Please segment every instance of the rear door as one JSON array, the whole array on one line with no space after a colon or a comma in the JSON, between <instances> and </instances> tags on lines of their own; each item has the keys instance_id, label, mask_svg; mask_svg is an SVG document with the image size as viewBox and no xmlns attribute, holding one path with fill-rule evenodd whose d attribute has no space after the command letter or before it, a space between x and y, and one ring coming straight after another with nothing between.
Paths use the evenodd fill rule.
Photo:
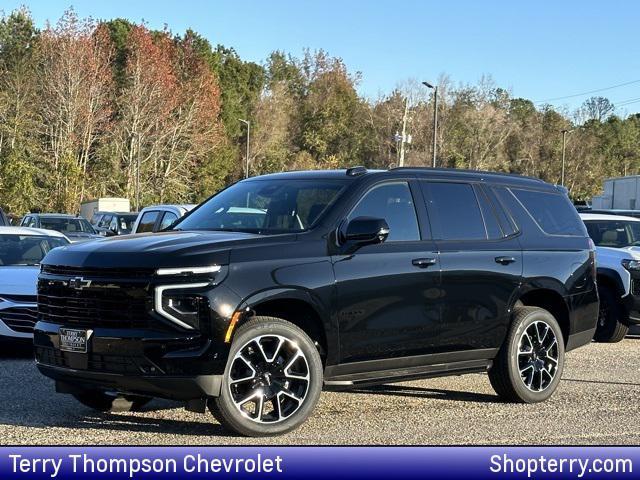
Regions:
<instances>
[{"instance_id":1,"label":"rear door","mask_svg":"<svg viewBox=\"0 0 640 480\"><path fill-rule=\"evenodd\" d=\"M509 309L518 292L522 276L522 253L515 226L508 220L488 189L478 183L439 181L421 181L426 201L436 246L439 252L442 271L441 324L440 344L445 351L478 350L478 358L492 358L508 327L510 314Z\"/></svg>"}]
</instances>

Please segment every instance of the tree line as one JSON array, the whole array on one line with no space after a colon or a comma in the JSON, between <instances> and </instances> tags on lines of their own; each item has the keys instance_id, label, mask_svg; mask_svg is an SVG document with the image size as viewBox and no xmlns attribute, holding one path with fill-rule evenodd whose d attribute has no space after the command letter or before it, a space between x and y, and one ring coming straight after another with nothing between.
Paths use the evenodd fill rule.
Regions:
<instances>
[{"instance_id":1,"label":"tree line","mask_svg":"<svg viewBox=\"0 0 640 480\"><path fill-rule=\"evenodd\" d=\"M178 35L121 19L99 22L79 17L70 9L54 24L37 29L28 10L20 9L0 16L0 206L19 215L37 207L44 211L77 212L81 201L104 196L129 197L136 208L159 202L197 202L243 176L247 136L245 120L251 123L249 168L251 175L295 169L337 168L358 165L374 168L397 167L402 149L404 165L431 166L434 92L416 81L406 81L391 92L370 100L358 94L359 73L351 72L342 60L321 51L305 51L301 58L276 50L261 64L244 60L231 48L212 44L192 29ZM565 183L574 199L586 199L600 190L603 178L638 173L640 166L640 115L619 116L607 98L591 97L576 112L565 111L512 96L486 76L474 85L455 85L446 75L438 78L438 166L519 173L561 183L562 131L566 131ZM413 140L403 146L398 137L404 123Z\"/></svg>"}]
</instances>

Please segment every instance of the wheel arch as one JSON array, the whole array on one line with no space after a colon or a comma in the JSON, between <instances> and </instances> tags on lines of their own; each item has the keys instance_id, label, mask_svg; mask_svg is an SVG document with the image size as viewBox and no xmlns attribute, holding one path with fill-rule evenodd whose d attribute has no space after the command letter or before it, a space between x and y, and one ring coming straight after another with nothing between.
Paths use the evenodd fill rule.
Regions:
<instances>
[{"instance_id":1,"label":"wheel arch","mask_svg":"<svg viewBox=\"0 0 640 480\"><path fill-rule=\"evenodd\" d=\"M332 358L336 354L330 346L339 344L334 340L332 330L329 326L328 319L330 318L328 312L319 301L314 298L310 292L300 289L283 289L279 288L258 293L246 299L241 306L242 310L248 310L249 314L243 316L235 328L255 316L269 316L281 318L294 324L307 333L317 346L324 365L328 358Z\"/></svg>"},{"instance_id":2,"label":"wheel arch","mask_svg":"<svg viewBox=\"0 0 640 480\"><path fill-rule=\"evenodd\" d=\"M613 289L615 293L621 297L628 293L626 288L618 272L611 268L601 267L597 267L597 281L599 285L605 285Z\"/></svg>"},{"instance_id":3,"label":"wheel arch","mask_svg":"<svg viewBox=\"0 0 640 480\"><path fill-rule=\"evenodd\" d=\"M570 314L569 307L563 295L554 289L548 288L532 288L524 291L516 301L514 307L521 306L529 306L543 308L553 315L561 329L565 346L567 345L568 339L571 332Z\"/></svg>"}]
</instances>

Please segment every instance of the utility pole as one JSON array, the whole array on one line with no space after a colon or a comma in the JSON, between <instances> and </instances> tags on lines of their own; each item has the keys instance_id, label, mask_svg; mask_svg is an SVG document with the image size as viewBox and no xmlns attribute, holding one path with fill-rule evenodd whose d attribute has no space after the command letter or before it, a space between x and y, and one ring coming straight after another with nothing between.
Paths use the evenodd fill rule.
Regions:
<instances>
[{"instance_id":1,"label":"utility pole","mask_svg":"<svg viewBox=\"0 0 640 480\"><path fill-rule=\"evenodd\" d=\"M565 182L565 162L566 140L566 136L569 131L565 129L561 130L562 136L562 156L561 177L561 185L564 186Z\"/></svg>"},{"instance_id":2,"label":"utility pole","mask_svg":"<svg viewBox=\"0 0 640 480\"><path fill-rule=\"evenodd\" d=\"M245 124L247 128L246 141L246 148L245 169L245 178L249 178L249 169L250 147L250 121L242 119L237 119L241 122Z\"/></svg>"},{"instance_id":3,"label":"utility pole","mask_svg":"<svg viewBox=\"0 0 640 480\"><path fill-rule=\"evenodd\" d=\"M432 150L433 154L432 161L432 167L434 168L436 167L437 145L437 126L438 98L438 85L433 85L425 81L421 83L429 88L434 90L434 101L433 124L433 145Z\"/></svg>"}]
</instances>

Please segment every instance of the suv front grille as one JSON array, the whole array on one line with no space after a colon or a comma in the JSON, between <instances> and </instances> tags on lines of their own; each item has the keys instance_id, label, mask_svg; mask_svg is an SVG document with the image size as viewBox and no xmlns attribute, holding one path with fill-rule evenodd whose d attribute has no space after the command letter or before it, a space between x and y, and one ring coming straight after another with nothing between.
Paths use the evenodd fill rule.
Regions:
<instances>
[{"instance_id":1,"label":"suv front grille","mask_svg":"<svg viewBox=\"0 0 640 480\"><path fill-rule=\"evenodd\" d=\"M17 332L26 333L33 333L35 324L37 320L38 311L35 305L31 307L12 307L0 310L0 319L4 323L11 329Z\"/></svg>"},{"instance_id":2,"label":"suv front grille","mask_svg":"<svg viewBox=\"0 0 640 480\"><path fill-rule=\"evenodd\" d=\"M634 279L633 281L632 279L631 288L632 294L635 296L640 296L640 280L638 280Z\"/></svg>"},{"instance_id":3,"label":"suv front grille","mask_svg":"<svg viewBox=\"0 0 640 480\"><path fill-rule=\"evenodd\" d=\"M87 279L83 277L84 285L80 288L71 288L70 283L71 278L49 278L41 276L38 282L38 311L40 320L51 323L71 326L113 328L144 328L148 326L152 300L148 283L144 282L120 281Z\"/></svg>"},{"instance_id":4,"label":"suv front grille","mask_svg":"<svg viewBox=\"0 0 640 480\"><path fill-rule=\"evenodd\" d=\"M50 265L42 265L41 271L47 274L72 277L81 276L91 278L148 278L154 273L155 269L133 269L111 268L97 268Z\"/></svg>"}]
</instances>

